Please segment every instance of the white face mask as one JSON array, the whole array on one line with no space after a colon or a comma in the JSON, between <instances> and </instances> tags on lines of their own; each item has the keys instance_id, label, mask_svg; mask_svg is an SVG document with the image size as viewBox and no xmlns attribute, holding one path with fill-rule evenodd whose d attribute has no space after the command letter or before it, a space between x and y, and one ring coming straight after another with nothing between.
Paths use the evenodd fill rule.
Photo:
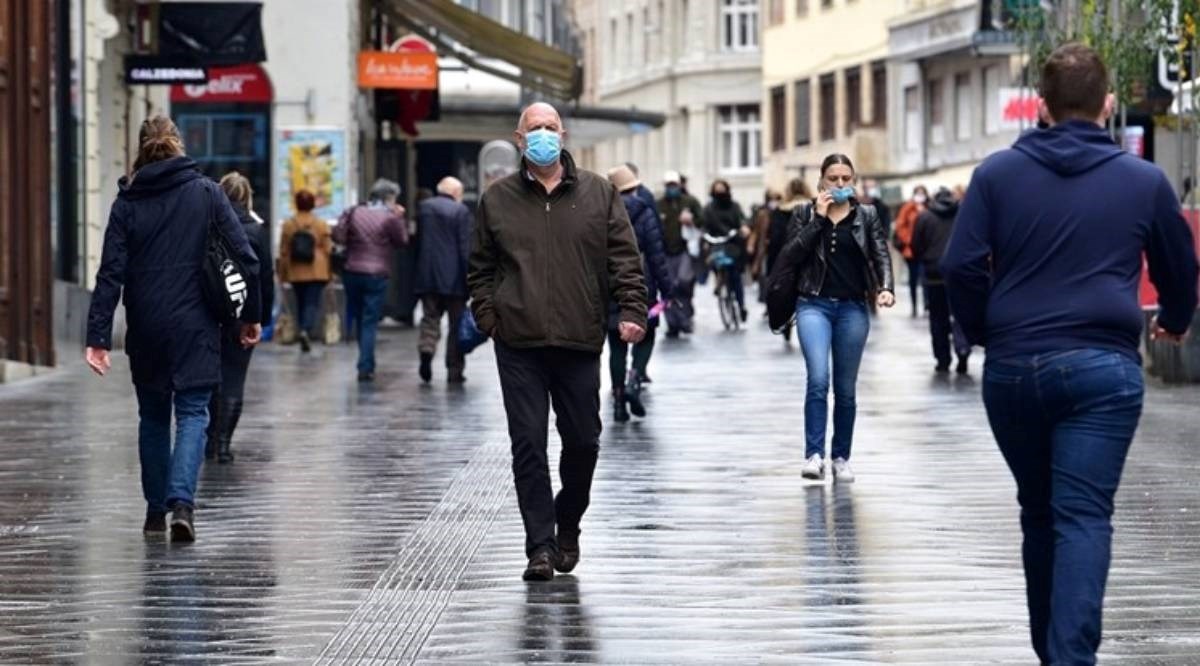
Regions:
<instances>
[{"instance_id":1,"label":"white face mask","mask_svg":"<svg viewBox=\"0 0 1200 666\"><path fill-rule=\"evenodd\" d=\"M913 201L918 204L924 204L927 199L926 195L922 194L917 194L913 196Z\"/></svg>"}]
</instances>

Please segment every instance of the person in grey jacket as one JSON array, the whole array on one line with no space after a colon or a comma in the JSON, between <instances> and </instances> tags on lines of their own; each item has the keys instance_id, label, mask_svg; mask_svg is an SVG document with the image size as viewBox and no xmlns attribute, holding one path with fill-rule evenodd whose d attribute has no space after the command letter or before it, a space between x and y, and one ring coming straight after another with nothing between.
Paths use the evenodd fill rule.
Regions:
<instances>
[{"instance_id":1,"label":"person in grey jacket","mask_svg":"<svg viewBox=\"0 0 1200 666\"><path fill-rule=\"evenodd\" d=\"M467 288L466 279L468 267L472 213L462 202L464 186L457 178L445 177L437 185L437 195L421 202L418 209L418 254L415 293L421 297L423 315L418 346L420 357L419 373L423 382L428 383L432 377L432 361L440 338L442 314L448 314L450 327L446 352L446 364L449 383L464 383L465 358L459 349L457 333L466 305Z\"/></svg>"},{"instance_id":2,"label":"person in grey jacket","mask_svg":"<svg viewBox=\"0 0 1200 666\"><path fill-rule=\"evenodd\" d=\"M346 264L342 276L350 316L357 324L359 355L357 366L359 382L372 382L375 375L375 340L389 281L393 250L408 244L408 236L404 208L396 203L400 190L399 184L381 178L372 186L368 203L355 206L344 212L333 232L334 241L346 247Z\"/></svg>"}]
</instances>

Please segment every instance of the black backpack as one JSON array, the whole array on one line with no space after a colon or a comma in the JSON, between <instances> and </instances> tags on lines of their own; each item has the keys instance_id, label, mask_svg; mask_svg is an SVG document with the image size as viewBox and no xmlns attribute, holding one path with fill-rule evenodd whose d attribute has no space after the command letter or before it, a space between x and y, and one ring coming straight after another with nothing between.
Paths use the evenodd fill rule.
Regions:
<instances>
[{"instance_id":1,"label":"black backpack","mask_svg":"<svg viewBox=\"0 0 1200 666\"><path fill-rule=\"evenodd\" d=\"M289 256L291 261L304 264L312 263L315 257L316 241L315 235L306 229L299 229L291 236L289 251Z\"/></svg>"},{"instance_id":2,"label":"black backpack","mask_svg":"<svg viewBox=\"0 0 1200 666\"><path fill-rule=\"evenodd\" d=\"M214 201L213 214L210 219L205 255L202 267L202 290L205 301L214 318L222 325L230 324L240 319L244 307L249 297L248 284L245 270L226 238L221 232L217 220Z\"/></svg>"}]
</instances>

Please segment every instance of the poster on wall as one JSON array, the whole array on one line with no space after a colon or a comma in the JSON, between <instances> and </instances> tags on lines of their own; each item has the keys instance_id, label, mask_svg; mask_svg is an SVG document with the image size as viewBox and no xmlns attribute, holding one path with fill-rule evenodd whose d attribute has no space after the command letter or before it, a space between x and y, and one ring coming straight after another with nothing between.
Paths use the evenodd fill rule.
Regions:
<instances>
[{"instance_id":1,"label":"poster on wall","mask_svg":"<svg viewBox=\"0 0 1200 666\"><path fill-rule=\"evenodd\" d=\"M345 130L340 128L286 127L278 131L276 181L277 203L281 218L287 218L294 214L294 194L304 188L312 192L316 200L315 215L334 223L346 207L346 170L347 162Z\"/></svg>"}]
</instances>

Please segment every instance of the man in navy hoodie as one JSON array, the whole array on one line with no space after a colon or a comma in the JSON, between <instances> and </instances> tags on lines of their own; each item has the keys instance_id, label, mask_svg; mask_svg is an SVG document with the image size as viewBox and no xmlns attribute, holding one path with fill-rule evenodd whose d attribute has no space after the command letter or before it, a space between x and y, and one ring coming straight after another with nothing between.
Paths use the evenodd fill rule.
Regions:
<instances>
[{"instance_id":1,"label":"man in navy hoodie","mask_svg":"<svg viewBox=\"0 0 1200 666\"><path fill-rule=\"evenodd\" d=\"M1051 127L1025 133L1012 148L992 155L976 170L942 264L953 311L971 343L987 347L983 397L993 433L1017 483L1032 643L1043 664L1093 664L1101 636L1101 614L1111 549L1113 500L1142 408L1144 388L1138 349L1142 326L1138 287L1144 252L1160 301L1152 335L1179 341L1187 332L1197 304L1197 264L1192 237L1168 180L1157 166L1120 150L1102 128L1113 108L1105 65L1091 48L1071 43L1053 52L1042 70L1042 117Z\"/></svg>"}]
</instances>

